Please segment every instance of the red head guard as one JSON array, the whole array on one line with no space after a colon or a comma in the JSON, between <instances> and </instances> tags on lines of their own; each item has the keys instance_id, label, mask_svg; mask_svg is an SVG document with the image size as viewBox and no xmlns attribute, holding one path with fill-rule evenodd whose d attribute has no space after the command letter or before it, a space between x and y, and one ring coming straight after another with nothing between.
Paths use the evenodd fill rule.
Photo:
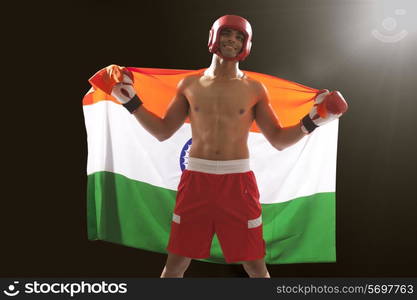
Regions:
<instances>
[{"instance_id":1,"label":"red head guard","mask_svg":"<svg viewBox=\"0 0 417 300\"><path fill-rule=\"evenodd\" d=\"M233 15L226 15L221 17L214 22L210 31L208 45L210 53L215 53L224 59L229 60L243 60L249 55L251 47L252 29L250 23L245 19L239 16ZM239 31L243 33L245 37L243 43L241 52L237 56L232 58L228 57L223 57L220 52L219 49L220 33L222 29L228 27Z\"/></svg>"}]
</instances>

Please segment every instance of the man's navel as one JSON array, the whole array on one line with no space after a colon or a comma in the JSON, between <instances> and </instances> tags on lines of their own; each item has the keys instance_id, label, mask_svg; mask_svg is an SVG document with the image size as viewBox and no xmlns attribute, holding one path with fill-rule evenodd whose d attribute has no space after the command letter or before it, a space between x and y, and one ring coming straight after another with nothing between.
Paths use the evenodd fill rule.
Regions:
<instances>
[{"instance_id":1,"label":"man's navel","mask_svg":"<svg viewBox=\"0 0 417 300\"><path fill-rule=\"evenodd\" d=\"M239 110L239 114L243 114L245 112L245 108L244 110L243 108Z\"/></svg>"}]
</instances>

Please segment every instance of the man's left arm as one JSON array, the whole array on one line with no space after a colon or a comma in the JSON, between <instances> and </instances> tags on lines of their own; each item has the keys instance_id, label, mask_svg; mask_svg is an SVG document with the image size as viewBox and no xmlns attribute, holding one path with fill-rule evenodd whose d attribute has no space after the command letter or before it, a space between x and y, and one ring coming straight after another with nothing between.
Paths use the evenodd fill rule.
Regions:
<instances>
[{"instance_id":1,"label":"man's left arm","mask_svg":"<svg viewBox=\"0 0 417 300\"><path fill-rule=\"evenodd\" d=\"M260 98L255 106L255 120L259 128L271 145L280 151L296 143L306 135L301 129L301 123L291 127L282 128L279 124L278 119L272 108L268 98L266 94L260 96Z\"/></svg>"},{"instance_id":2,"label":"man's left arm","mask_svg":"<svg viewBox=\"0 0 417 300\"><path fill-rule=\"evenodd\" d=\"M259 98L255 108L255 120L258 126L271 145L280 151L296 143L306 135L312 132L315 128L339 117L347 110L347 104L339 92L330 93L326 90L319 91L318 95L315 99L315 103L311 111L296 125L289 127L282 128L279 124L278 119L273 110L270 103L266 89L261 83L258 84L258 92ZM337 110L323 115L320 110L320 116L316 108L325 106L327 104L332 104L327 106ZM326 103L323 101L330 101Z\"/></svg>"}]
</instances>

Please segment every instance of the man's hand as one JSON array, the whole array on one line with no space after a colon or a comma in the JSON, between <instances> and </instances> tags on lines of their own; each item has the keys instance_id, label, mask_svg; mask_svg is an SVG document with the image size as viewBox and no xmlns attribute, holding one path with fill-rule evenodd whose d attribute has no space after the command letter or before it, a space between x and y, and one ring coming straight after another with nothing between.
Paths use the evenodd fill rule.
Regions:
<instances>
[{"instance_id":1,"label":"man's hand","mask_svg":"<svg viewBox=\"0 0 417 300\"><path fill-rule=\"evenodd\" d=\"M116 83L112 89L111 94L114 97L122 104L125 104L129 102L136 94L136 92L133 87L133 81L128 75L124 74L123 73L123 78L122 82Z\"/></svg>"},{"instance_id":2,"label":"man's hand","mask_svg":"<svg viewBox=\"0 0 417 300\"><path fill-rule=\"evenodd\" d=\"M111 95L127 109L131 114L143 103L136 94L136 92L133 87L133 83L134 79L133 74L127 68L112 64L100 70L89 79L89 81L94 87L99 89L106 93Z\"/></svg>"},{"instance_id":3,"label":"man's hand","mask_svg":"<svg viewBox=\"0 0 417 300\"><path fill-rule=\"evenodd\" d=\"M124 67L122 67L115 65L110 65L106 69L105 75L113 85L114 84L111 90L111 95L117 99L131 114L141 105L142 105L142 101L139 99L133 86L133 74L128 70Z\"/></svg>"},{"instance_id":4,"label":"man's hand","mask_svg":"<svg viewBox=\"0 0 417 300\"><path fill-rule=\"evenodd\" d=\"M314 101L315 102L309 114L308 114L301 120L302 124L301 128L304 133L308 134L312 132L316 127L321 126L327 123L340 117L347 110L348 106L346 102L340 92L338 91L329 92L326 88L325 90L320 90Z\"/></svg>"}]
</instances>

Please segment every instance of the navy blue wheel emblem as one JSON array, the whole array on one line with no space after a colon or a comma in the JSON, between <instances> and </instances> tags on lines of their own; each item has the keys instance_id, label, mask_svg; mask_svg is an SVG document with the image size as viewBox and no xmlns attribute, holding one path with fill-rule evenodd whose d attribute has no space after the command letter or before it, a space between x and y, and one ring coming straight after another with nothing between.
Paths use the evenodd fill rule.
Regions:
<instances>
[{"instance_id":1,"label":"navy blue wheel emblem","mask_svg":"<svg viewBox=\"0 0 417 300\"><path fill-rule=\"evenodd\" d=\"M185 144L182 149L180 154L180 158L179 160L181 171L184 171L186 168L188 164L189 152L191 147L192 141L191 137Z\"/></svg>"}]
</instances>

